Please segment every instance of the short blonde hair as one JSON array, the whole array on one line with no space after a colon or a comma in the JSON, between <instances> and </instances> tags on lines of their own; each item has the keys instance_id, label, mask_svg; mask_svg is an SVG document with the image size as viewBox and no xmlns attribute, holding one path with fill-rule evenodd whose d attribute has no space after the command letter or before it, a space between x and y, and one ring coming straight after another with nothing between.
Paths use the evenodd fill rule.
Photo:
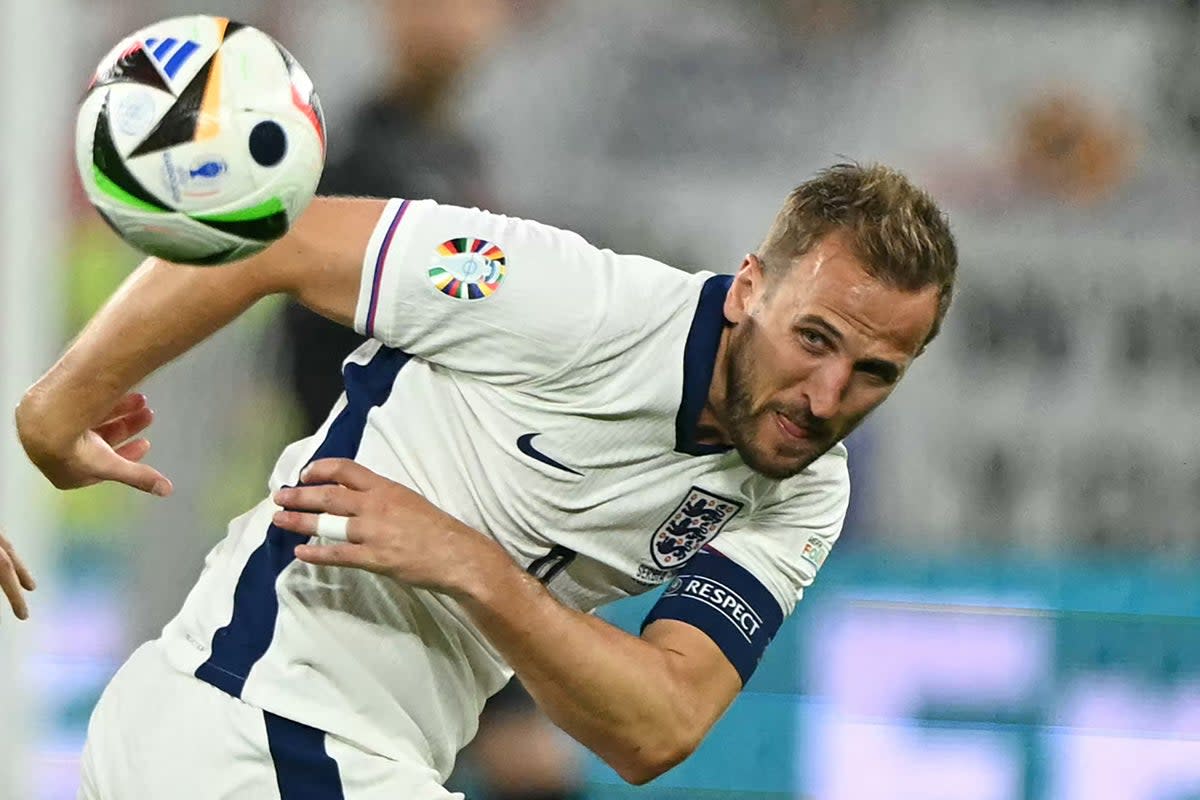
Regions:
<instances>
[{"instance_id":1,"label":"short blonde hair","mask_svg":"<svg viewBox=\"0 0 1200 800\"><path fill-rule=\"evenodd\" d=\"M903 174L884 165L844 163L827 168L792 191L774 220L757 254L765 265L791 265L831 232L844 232L870 275L890 287L915 292L930 286L938 287L938 305L934 324L925 343L937 335L952 298L957 266L957 247L946 216L928 194L911 183Z\"/></svg>"}]
</instances>

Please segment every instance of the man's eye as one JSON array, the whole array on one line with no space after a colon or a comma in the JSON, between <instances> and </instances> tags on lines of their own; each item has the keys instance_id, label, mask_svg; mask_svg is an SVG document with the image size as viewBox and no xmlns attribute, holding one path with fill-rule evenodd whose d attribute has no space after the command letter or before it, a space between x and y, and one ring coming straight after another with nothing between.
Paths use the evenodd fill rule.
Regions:
<instances>
[{"instance_id":1,"label":"man's eye","mask_svg":"<svg viewBox=\"0 0 1200 800\"><path fill-rule=\"evenodd\" d=\"M807 344L819 348L824 348L828 346L829 342L828 338L820 332L810 329L802 329L800 332L801 339Z\"/></svg>"}]
</instances>

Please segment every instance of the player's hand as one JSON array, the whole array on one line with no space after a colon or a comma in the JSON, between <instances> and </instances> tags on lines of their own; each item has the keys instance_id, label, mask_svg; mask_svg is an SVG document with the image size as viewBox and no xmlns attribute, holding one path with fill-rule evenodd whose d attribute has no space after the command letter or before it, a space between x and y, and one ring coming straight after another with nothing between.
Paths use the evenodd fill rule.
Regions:
<instances>
[{"instance_id":1,"label":"player's hand","mask_svg":"<svg viewBox=\"0 0 1200 800\"><path fill-rule=\"evenodd\" d=\"M400 582L450 594L465 592L473 579L478 580L485 564L513 563L493 541L449 515L412 490L346 458L314 461L301 475L302 485L277 491L273 500L285 509L275 513L273 521L278 527L306 536L321 536L320 543L301 544L295 548L296 558L314 564L355 567L388 576Z\"/></svg>"},{"instance_id":2,"label":"player's hand","mask_svg":"<svg viewBox=\"0 0 1200 800\"><path fill-rule=\"evenodd\" d=\"M29 613L22 591L33 591L36 587L36 583L28 569L17 555L12 545L4 535L0 532L0 589L7 598L13 612L19 620L28 619Z\"/></svg>"},{"instance_id":3,"label":"player's hand","mask_svg":"<svg viewBox=\"0 0 1200 800\"><path fill-rule=\"evenodd\" d=\"M62 489L80 488L105 481L118 482L155 495L166 496L172 491L172 484L166 477L150 466L140 463L150 449L150 442L140 435L153 422L153 412L148 406L145 394L131 393L118 400L102 422L73 439L52 444L34 434L18 413L18 429L22 443L30 459L55 487Z\"/></svg>"}]
</instances>

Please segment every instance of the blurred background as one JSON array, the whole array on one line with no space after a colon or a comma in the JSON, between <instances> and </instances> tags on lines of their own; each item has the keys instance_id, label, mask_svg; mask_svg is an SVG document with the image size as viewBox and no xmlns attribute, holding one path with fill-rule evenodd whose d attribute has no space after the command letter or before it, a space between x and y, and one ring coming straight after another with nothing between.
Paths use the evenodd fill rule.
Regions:
<instances>
[{"instance_id":1,"label":"blurred background","mask_svg":"<svg viewBox=\"0 0 1200 800\"><path fill-rule=\"evenodd\" d=\"M323 192L411 196L482 206L575 229L599 245L653 256L688 270L732 271L757 243L787 191L821 167L845 158L893 164L930 189L951 215L962 253L960 290L944 331L892 398L850 442L855 493L843 540L743 695L692 759L648 786L633 789L538 718L517 689L498 698L453 783L474 798L820 798L824 800L1195 800L1200 797L1200 168L1200 11L1196 0L380 0L220 2L197 0L0 0L0 312L0 402L9 409L140 258L106 228L81 195L72 161L73 113L93 66L122 36L158 18L193 12L219 13L259 26L283 42L312 75L328 118L329 162ZM0 622L0 799L74 798L84 725L102 686L129 652L171 618L227 520L259 499L280 446L311 428L338 390L336 365L356 340L281 302L266 302L144 386L158 415L150 461L175 480L176 495L161 501L105 486L60 496L26 464L8 422L0 440L0 519L41 580L28 623ZM653 597L612 607L607 616L634 629Z\"/></svg>"}]
</instances>

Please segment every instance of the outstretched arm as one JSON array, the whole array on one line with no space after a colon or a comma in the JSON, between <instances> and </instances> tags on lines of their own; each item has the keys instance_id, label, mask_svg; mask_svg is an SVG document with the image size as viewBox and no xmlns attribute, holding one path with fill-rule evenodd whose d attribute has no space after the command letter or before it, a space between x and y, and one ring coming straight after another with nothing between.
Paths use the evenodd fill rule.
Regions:
<instances>
[{"instance_id":1,"label":"outstretched arm","mask_svg":"<svg viewBox=\"0 0 1200 800\"><path fill-rule=\"evenodd\" d=\"M375 224L385 205L383 200L317 197L286 235L264 251L246 260L220 267L188 267L149 257L119 288L57 362L25 394L15 413L21 442L33 463L59 488L75 488L107 479L165 496L171 489L168 479L141 461L149 445L143 440L124 441L149 425L149 412L127 395L132 386L227 324L268 293L287 292L320 313L348 325L352 323L357 299L363 254Z\"/></svg>"}]
</instances>

